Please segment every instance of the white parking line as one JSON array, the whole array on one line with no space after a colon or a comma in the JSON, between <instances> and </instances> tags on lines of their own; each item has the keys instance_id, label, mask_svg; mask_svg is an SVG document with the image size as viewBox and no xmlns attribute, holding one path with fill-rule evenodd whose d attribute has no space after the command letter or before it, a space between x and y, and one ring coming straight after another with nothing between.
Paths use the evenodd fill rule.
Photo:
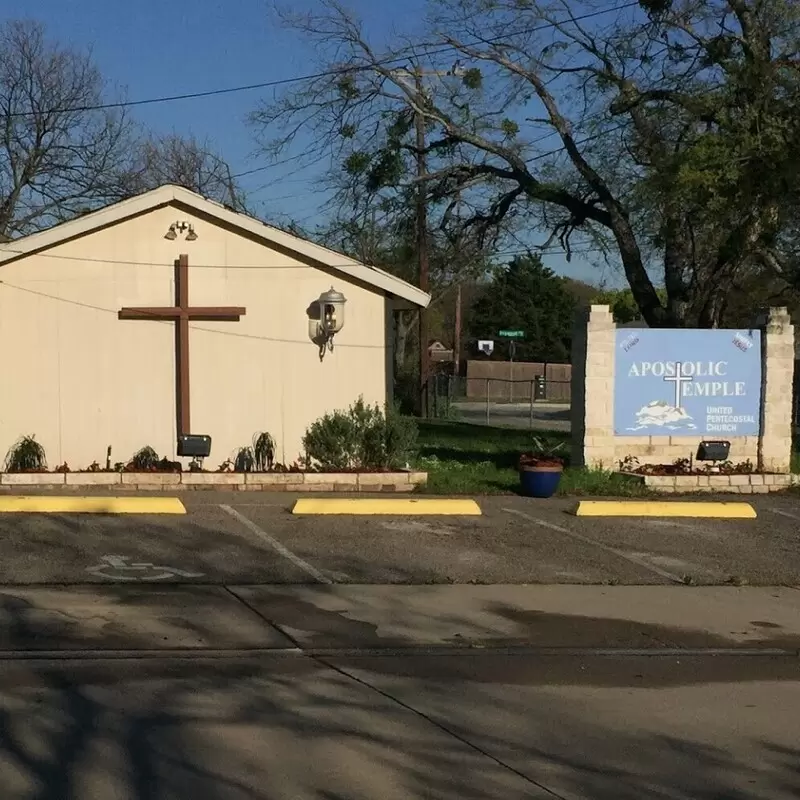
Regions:
<instances>
[{"instance_id":1,"label":"white parking line","mask_svg":"<svg viewBox=\"0 0 800 800\"><path fill-rule=\"evenodd\" d=\"M623 559L672 582L680 584L686 583L682 577L653 565L637 555L625 552L601 543L558 525L544 521L514 509L502 508L506 512L521 517L537 525L557 531L578 541L593 546Z\"/></svg>"},{"instance_id":2,"label":"white parking line","mask_svg":"<svg viewBox=\"0 0 800 800\"><path fill-rule=\"evenodd\" d=\"M800 516L784 511L780 509L772 508L767 509L772 513L800 522Z\"/></svg>"},{"instance_id":3,"label":"white parking line","mask_svg":"<svg viewBox=\"0 0 800 800\"><path fill-rule=\"evenodd\" d=\"M271 546L275 551L322 584L330 585L334 582L310 564L292 552L281 543L249 519L228 505L221 504L220 508L244 525L248 530Z\"/></svg>"}]
</instances>

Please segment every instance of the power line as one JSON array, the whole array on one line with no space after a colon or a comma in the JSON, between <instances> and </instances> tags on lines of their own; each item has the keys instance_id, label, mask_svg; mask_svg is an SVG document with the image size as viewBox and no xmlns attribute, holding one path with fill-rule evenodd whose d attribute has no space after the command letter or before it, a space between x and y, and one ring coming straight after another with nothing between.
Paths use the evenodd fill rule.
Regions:
<instances>
[{"instance_id":1,"label":"power line","mask_svg":"<svg viewBox=\"0 0 800 800\"><path fill-rule=\"evenodd\" d=\"M589 135L581 139L576 140L575 144L579 146L604 137L622 130L628 126L625 122L598 133ZM304 154L300 154L276 163L257 168L231 176L234 178L268 169L294 159L300 158ZM528 162L538 161L553 155L557 155L565 150L563 145L555 149L538 154L527 159ZM536 145L553 136L560 135L558 131L553 130L527 143L529 145ZM316 216L318 212L317 211L294 221L300 225ZM264 203L284 199L292 199L303 195L287 195L279 198L270 198ZM602 114L595 114L583 121L585 122L601 118ZM252 191L258 193L271 184L267 183ZM289 175L297 174L300 170L293 170ZM313 178L301 179L305 182ZM415 184L405 184L406 188Z\"/></svg>"},{"instance_id":2,"label":"power line","mask_svg":"<svg viewBox=\"0 0 800 800\"><path fill-rule=\"evenodd\" d=\"M6 288L30 294L46 299L69 304L89 310L111 314L117 317L119 309L113 309L53 295L35 290L0 281L0 288ZM307 345L310 340L287 339L263 336L226 330L217 330L198 326L189 323L190 329L212 334L263 341L279 344L296 344ZM367 349L385 349L380 345L353 343L342 343L337 339L336 348ZM174 321L153 319L152 323L174 326Z\"/></svg>"},{"instance_id":3,"label":"power line","mask_svg":"<svg viewBox=\"0 0 800 800\"><path fill-rule=\"evenodd\" d=\"M53 254L44 252L36 254L44 257L67 260L136 266L163 266L174 267L174 264L162 262L152 262L130 261L114 259L95 259L84 257ZM312 268L314 265L290 265L280 266L258 265L212 265L192 264L192 268L209 269L277 269ZM608 130L587 136L575 141L575 145L582 145L616 132L625 128L626 124L621 124ZM526 160L530 162L541 160L564 151L564 146L531 157ZM9 252L19 255L28 255L25 251L17 250L0 243L0 253ZM497 256L523 254L530 250L519 251L502 251L491 254ZM354 264L326 264L331 268L351 268ZM559 248L550 252L539 250L541 254L555 254L564 252L564 248ZM558 132L554 132L531 142L534 144ZM307 217L300 220L301 223L317 215L316 211ZM278 199L288 199L301 195L287 195ZM603 252L596 249L584 252ZM580 252L575 249L571 252Z\"/></svg>"},{"instance_id":4,"label":"power line","mask_svg":"<svg viewBox=\"0 0 800 800\"><path fill-rule=\"evenodd\" d=\"M11 113L5 118L14 118L30 116L117 109L213 97L282 86L322 78L368 71L376 67L409 62L409 56L400 56L376 61L372 64L359 66L345 66L300 76L209 90L124 101L52 108L46 111L28 111ZM636 0L563 20L545 23L525 30L524 33L533 33L552 28L558 25L582 21L636 6L640 3ZM453 44L418 53L418 55L428 57L458 50ZM494 43L507 38L507 34L487 39L482 39L466 43L466 47Z\"/></svg>"},{"instance_id":5,"label":"power line","mask_svg":"<svg viewBox=\"0 0 800 800\"><path fill-rule=\"evenodd\" d=\"M10 252L16 255L29 256L36 256L54 259L102 264L147 267L167 267L174 268L174 262L154 261L138 261L109 258L94 258L42 252L27 253L24 251L16 250L0 245L0 254ZM273 269L277 270L292 269L307 269L318 268L314 265L310 264L273 265L263 264L235 265L215 264L197 264L191 263L190 269L235 269L239 270L256 269ZM360 262L346 264L323 264L324 267L344 269L359 265Z\"/></svg>"},{"instance_id":6,"label":"power line","mask_svg":"<svg viewBox=\"0 0 800 800\"><path fill-rule=\"evenodd\" d=\"M108 258L95 258L43 252L26 253L25 251L16 250L0 245L0 254L9 252L18 255L97 264L142 267L152 267L175 268L174 262L156 261L138 261ZM387 271L385 267L361 263L354 259L354 262L336 264L322 263L318 266L314 264L296 264L280 265L258 264L237 265L225 264L190 264L190 269L257 270L280 270L328 268L345 270L358 266L363 266L369 269L379 269ZM499 258L516 255L525 255L531 253L542 255L556 255L566 252L564 248L553 247L542 249L532 246L528 248L511 249L495 251L488 256ZM571 249L572 253L604 252L601 248L587 248L585 249ZM51 279L37 279L42 282L49 282ZM0 262L0 271L4 263Z\"/></svg>"},{"instance_id":7,"label":"power line","mask_svg":"<svg viewBox=\"0 0 800 800\"><path fill-rule=\"evenodd\" d=\"M16 285L0 280L0 289L6 288L54 301L94 311L118 316L119 309L113 309L63 297ZM301 339L290 339L264 336L228 330L211 329L189 323L190 329L221 336L229 336L278 344L295 344L306 345L309 340ZM337 341L337 348L362 349L385 349L380 345L353 343L344 343ZM174 325L174 321L153 319L152 322L163 325ZM528 254L529 250L524 250L519 252Z\"/></svg>"},{"instance_id":8,"label":"power line","mask_svg":"<svg viewBox=\"0 0 800 800\"><path fill-rule=\"evenodd\" d=\"M340 72L344 74L362 69L361 68L342 68L336 72L332 70L295 77L219 89L172 95L161 96L130 101L121 101L89 105L66 107L58 107L45 111L44 115L75 112L84 112L116 109L174 102L184 100L199 99L267 88L334 75ZM12 118L28 116L35 116L42 113L26 111L10 113L7 117Z\"/></svg>"},{"instance_id":9,"label":"power line","mask_svg":"<svg viewBox=\"0 0 800 800\"><path fill-rule=\"evenodd\" d=\"M162 262L148 262L61 255L44 252L28 254L24 251L14 249L6 245L0 244L0 253L9 252L18 255L37 255L48 258L106 264L115 264L133 266L157 266L174 267L174 263ZM300 269L315 268L314 265L285 265L281 266L261 265L214 265L192 264L193 269ZM575 141L578 146L585 144L626 128L624 123L607 130L592 134ZM527 158L528 162L541 160L564 151L564 146ZM531 249L496 251L492 256L501 257L509 255L520 255L528 253ZM557 248L550 250L538 250L531 248L542 255L552 255L564 252L565 248ZM325 267L344 269L354 266L353 264L326 264ZM529 143L535 144L559 132L553 131ZM603 252L599 247L586 250L572 250L573 253L586 252ZM315 212L299 221L301 223L316 216ZM277 199L291 199L301 195L286 195ZM368 267L377 265L362 264Z\"/></svg>"},{"instance_id":10,"label":"power line","mask_svg":"<svg viewBox=\"0 0 800 800\"><path fill-rule=\"evenodd\" d=\"M302 158L307 154L303 153L300 153L263 166L258 167L239 172L231 175L232 179L243 177L263 171L267 169L271 169Z\"/></svg>"}]
</instances>

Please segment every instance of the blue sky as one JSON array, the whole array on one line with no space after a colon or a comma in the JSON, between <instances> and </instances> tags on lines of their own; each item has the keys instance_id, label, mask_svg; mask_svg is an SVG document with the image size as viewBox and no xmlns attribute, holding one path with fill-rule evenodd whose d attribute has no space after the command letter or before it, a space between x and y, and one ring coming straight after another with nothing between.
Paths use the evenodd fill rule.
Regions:
<instances>
[{"instance_id":1,"label":"blue sky","mask_svg":"<svg viewBox=\"0 0 800 800\"><path fill-rule=\"evenodd\" d=\"M120 87L128 100L195 92L287 78L315 71L317 65L311 52L278 25L266 0L195 0L191 3L165 3L161 0L137 0L124 4L107 0L36 0L0 0L0 10L4 18L32 18L45 23L50 35L75 47L90 47L95 61L109 83ZM245 124L245 116L256 107L263 93L252 91L209 98L150 105L133 109L134 118L158 133L176 132L210 139L238 173L261 166L266 162L256 156L252 131ZM257 211L266 218L282 212L313 228L323 197L314 191L314 173L290 174L291 165L261 171L241 179ZM370 37L381 41L393 29L409 30L409 23L423 14L424 0L389 3L384 0L349 0L348 6L365 20ZM561 257L547 256L547 264L559 272L577 277L597 277L597 273L576 257L569 266Z\"/></svg>"}]
</instances>

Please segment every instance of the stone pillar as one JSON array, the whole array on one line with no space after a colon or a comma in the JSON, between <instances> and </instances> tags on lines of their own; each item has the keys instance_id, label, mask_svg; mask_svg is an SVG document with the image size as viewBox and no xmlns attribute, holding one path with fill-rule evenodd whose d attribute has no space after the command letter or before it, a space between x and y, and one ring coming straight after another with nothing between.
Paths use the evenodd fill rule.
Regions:
<instances>
[{"instance_id":1,"label":"stone pillar","mask_svg":"<svg viewBox=\"0 0 800 800\"><path fill-rule=\"evenodd\" d=\"M759 446L758 450L759 468L767 472L790 473L793 425L793 382L795 362L794 328L785 307L770 308L762 340L762 401Z\"/></svg>"},{"instance_id":2,"label":"stone pillar","mask_svg":"<svg viewBox=\"0 0 800 800\"><path fill-rule=\"evenodd\" d=\"M593 305L587 310L582 310L576 318L576 324L573 331L572 364L571 420L572 428L572 463L577 466L600 467L616 469L614 446L613 407L615 340L616 327L609 305Z\"/></svg>"}]
</instances>

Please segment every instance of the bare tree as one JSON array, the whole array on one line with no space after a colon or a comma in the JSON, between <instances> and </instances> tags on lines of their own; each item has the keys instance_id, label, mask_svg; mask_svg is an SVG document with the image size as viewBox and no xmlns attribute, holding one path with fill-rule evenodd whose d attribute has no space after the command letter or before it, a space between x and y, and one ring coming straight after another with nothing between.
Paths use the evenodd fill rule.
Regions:
<instances>
[{"instance_id":1,"label":"bare tree","mask_svg":"<svg viewBox=\"0 0 800 800\"><path fill-rule=\"evenodd\" d=\"M367 40L356 20L333 0L325 0L323 12L291 21L327 60L328 72L259 111L254 120L267 130L284 125L279 145L289 145L304 126L313 129L318 146L363 162L365 146L386 130L387 111L403 106L425 117L429 130L430 196L447 201L444 220L456 204L474 208L465 224L488 233L515 215L531 228L546 230L569 252L579 243L612 252L619 260L643 318L652 326L719 325L736 284L762 270L789 278L800 182L800 135L795 121L800 109L800 7L789 0L644 0L607 5L582 4L580 13L569 0L434 0L431 4L431 32L427 40L379 51ZM419 90L399 66L405 57L441 68L458 56L466 63L462 81L442 79ZM657 289L662 282L667 294L663 302Z\"/></svg>"},{"instance_id":2,"label":"bare tree","mask_svg":"<svg viewBox=\"0 0 800 800\"><path fill-rule=\"evenodd\" d=\"M123 111L98 108L104 101L104 82L88 55L71 50L49 40L42 25L34 22L12 21L0 26L0 235L11 237L27 234L68 218L83 210L108 202L111 179L127 158L127 124Z\"/></svg>"},{"instance_id":3,"label":"bare tree","mask_svg":"<svg viewBox=\"0 0 800 800\"><path fill-rule=\"evenodd\" d=\"M244 194L237 184L230 167L223 157L216 153L208 141L199 141L193 137L182 137L178 133L160 137L147 136L134 146L133 163L118 177L120 198L131 196L168 183L175 184L222 203L237 211L246 211L246 204Z\"/></svg>"},{"instance_id":4,"label":"bare tree","mask_svg":"<svg viewBox=\"0 0 800 800\"><path fill-rule=\"evenodd\" d=\"M332 197L323 207L344 224L357 221L364 225L377 217L381 223L403 223L414 204L418 149L415 140L415 107L401 87L414 81L415 67L424 67L412 45L379 52L366 40L357 19L334 0L322 2L328 13L307 15L281 10L279 16L289 29L298 31L315 44L323 75L262 105L249 117L264 156L276 158L295 145L302 151L291 158L300 166L329 165L320 180ZM425 92L450 92L462 84L452 51L449 65L429 72L423 69L422 82ZM426 150L428 169L433 173L450 165L461 163L468 155L461 147L443 148L434 140ZM441 228L446 208L440 197L432 196L428 199L431 229ZM471 208L471 194L468 186L459 193L457 209L464 214ZM385 70L372 70L373 64L385 66ZM435 127L428 122L429 133L435 133Z\"/></svg>"},{"instance_id":5,"label":"bare tree","mask_svg":"<svg viewBox=\"0 0 800 800\"><path fill-rule=\"evenodd\" d=\"M387 62L396 84L421 80L424 85L444 86L461 83L454 65L419 75L414 66L421 66L412 48L380 54L373 51L363 35L358 21L338 4L329 3L330 14L321 16L296 14L292 10L279 12L285 24L313 39L326 75L261 107L250 117L266 157L278 157L297 142L304 152L294 158L303 165L330 164L322 179L331 199L321 207L331 215L324 239L330 244L367 263L375 264L408 281L418 280L420 235L417 222L417 174L419 168L415 108L393 82L370 68L370 64ZM481 237L450 223L471 212L471 195L466 187L453 207L441 197L427 196L427 243L432 319L441 316L441 303L454 286L485 274L489 267L489 251L503 228L510 226L512 215L488 237ZM420 314L401 310L395 316L395 374L408 372L420 345L420 336L414 334ZM460 162L463 152L432 147L425 152L428 169L436 171Z\"/></svg>"}]
</instances>

